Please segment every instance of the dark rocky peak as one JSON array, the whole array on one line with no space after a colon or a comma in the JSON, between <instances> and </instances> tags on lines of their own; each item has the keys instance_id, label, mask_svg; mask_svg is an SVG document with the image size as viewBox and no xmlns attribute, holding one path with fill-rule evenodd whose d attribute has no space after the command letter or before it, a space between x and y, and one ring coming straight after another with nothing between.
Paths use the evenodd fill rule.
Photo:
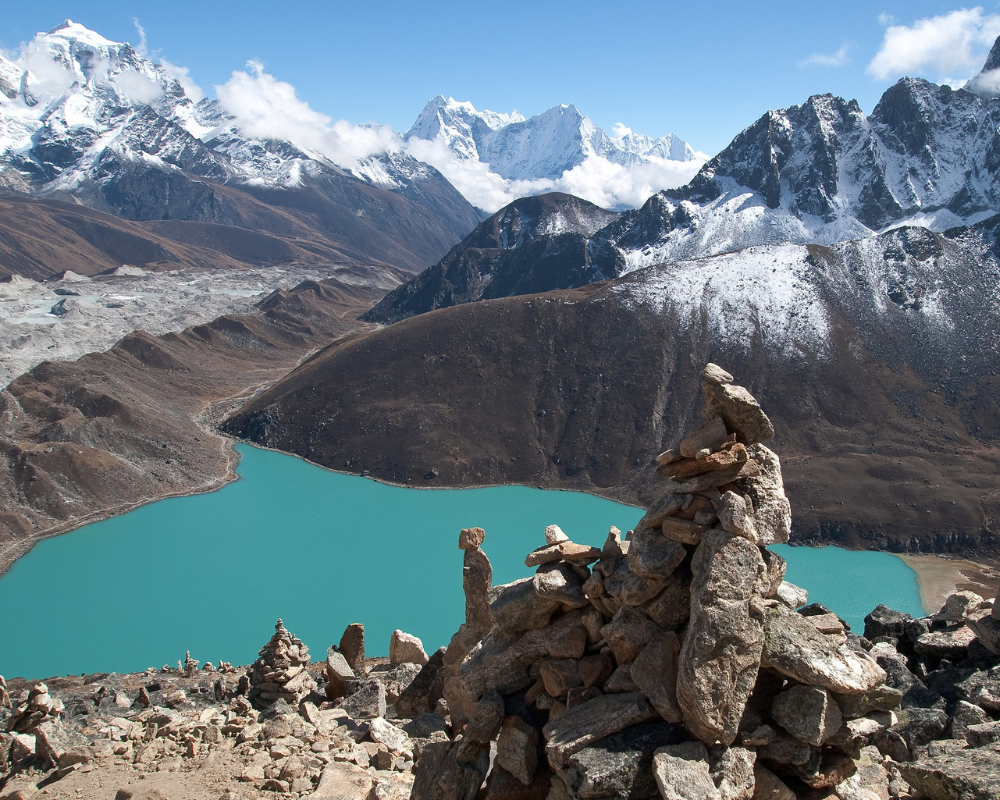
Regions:
<instances>
[{"instance_id":1,"label":"dark rocky peak","mask_svg":"<svg viewBox=\"0 0 1000 800\"><path fill-rule=\"evenodd\" d=\"M998 37L991 49L981 73L985 73L993 70L1000 69L1000 37Z\"/></svg>"},{"instance_id":2,"label":"dark rocky peak","mask_svg":"<svg viewBox=\"0 0 1000 800\"><path fill-rule=\"evenodd\" d=\"M585 200L563 193L550 193L516 200L479 225L457 248L500 249L513 249L546 235L562 233L576 233L589 236L616 218L619 214L601 208Z\"/></svg>"},{"instance_id":3,"label":"dark rocky peak","mask_svg":"<svg viewBox=\"0 0 1000 800\"><path fill-rule=\"evenodd\" d=\"M885 92L871 115L871 124L875 126L884 142L898 152L909 155L919 155L930 142L934 128L942 122L938 112L944 110L946 114L953 110L952 103L956 101L960 112L965 111L970 104L978 104L978 99L966 92L960 96L948 86L939 86L918 78L902 78Z\"/></svg>"}]
</instances>

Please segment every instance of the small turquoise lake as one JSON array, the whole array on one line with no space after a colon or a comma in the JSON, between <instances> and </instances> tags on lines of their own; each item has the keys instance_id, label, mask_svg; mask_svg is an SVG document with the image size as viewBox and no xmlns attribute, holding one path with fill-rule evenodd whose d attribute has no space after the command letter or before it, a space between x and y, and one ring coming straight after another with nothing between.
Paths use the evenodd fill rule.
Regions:
<instances>
[{"instance_id":1,"label":"small turquoise lake","mask_svg":"<svg viewBox=\"0 0 1000 800\"><path fill-rule=\"evenodd\" d=\"M164 500L40 543L0 579L3 632L0 641L0 675L39 678L63 674L139 670L178 662L188 649L196 659L248 664L271 635L277 617L309 646L314 659L322 659L350 622L363 622L369 655L386 655L391 632L397 627L421 637L428 652L446 644L463 619L462 554L456 545L460 528L480 526L488 533L483 548L493 563L495 584L527 576L524 555L542 544L545 525L557 523L576 541L601 546L612 524L624 531L635 526L644 511L585 494L514 486L445 490L407 489L325 470L297 458L240 444L239 480L214 493ZM864 615L880 602L913 614L922 614L915 573L899 559L888 554L781 546L774 549L789 561L788 579L810 590L810 600L830 606L860 632Z\"/></svg>"}]
</instances>

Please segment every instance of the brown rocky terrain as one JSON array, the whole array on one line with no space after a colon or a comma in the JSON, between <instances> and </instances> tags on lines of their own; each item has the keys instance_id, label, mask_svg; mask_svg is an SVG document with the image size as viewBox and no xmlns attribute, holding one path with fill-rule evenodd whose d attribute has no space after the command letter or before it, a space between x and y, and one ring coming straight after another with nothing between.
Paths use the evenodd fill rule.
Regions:
<instances>
[{"instance_id":1,"label":"brown rocky terrain","mask_svg":"<svg viewBox=\"0 0 1000 800\"><path fill-rule=\"evenodd\" d=\"M155 336L135 330L107 352L89 354L74 362L44 363L11 383L0 395L0 573L37 540L163 497L216 488L233 479L233 452L228 442L211 428L212 409L231 410L231 403L283 375L315 348L364 326L355 319L386 291L384 280L397 283L390 270L357 267L343 280L306 281L291 291L277 290L259 303L255 314L220 318L175 334Z\"/></svg>"},{"instance_id":2,"label":"brown rocky terrain","mask_svg":"<svg viewBox=\"0 0 1000 800\"><path fill-rule=\"evenodd\" d=\"M648 504L656 489L646 465L697 418L697 366L712 359L748 376L748 386L768 407L779 431L775 441L784 458L787 490L796 509L793 542L968 556L976 561L1000 556L1000 459L996 373L968 366L973 358L990 358L988 347L966 361L941 359L867 318L863 327L843 311L831 311L828 351L789 359L759 335L746 341L722 338L705 325L682 324L658 308L629 302L618 281L590 285L576 290L483 301L422 314L376 331L339 340L244 406L222 426L226 433L295 453L325 466L419 487L516 483L583 490L628 502Z\"/></svg>"},{"instance_id":3,"label":"brown rocky terrain","mask_svg":"<svg viewBox=\"0 0 1000 800\"><path fill-rule=\"evenodd\" d=\"M124 800L275 798L349 800L573 800L613 798L694 800L993 800L1000 792L1000 614L993 601L967 591L951 594L938 614L917 620L879 605L866 619L862 637L784 578L785 562L767 547L788 540L791 516L778 457L769 447L775 427L750 393L712 363L702 371L705 420L655 458L659 497L627 537L613 527L602 548L573 542L554 524L544 531L544 543L524 559L533 575L495 587L482 528L461 530L466 619L447 646L428 657L419 639L395 630L387 662L365 659L364 625L352 623L320 664L312 665L308 646L278 623L250 667L204 664L192 658L134 675L97 675L0 685L0 799L84 797Z\"/></svg>"}]
</instances>

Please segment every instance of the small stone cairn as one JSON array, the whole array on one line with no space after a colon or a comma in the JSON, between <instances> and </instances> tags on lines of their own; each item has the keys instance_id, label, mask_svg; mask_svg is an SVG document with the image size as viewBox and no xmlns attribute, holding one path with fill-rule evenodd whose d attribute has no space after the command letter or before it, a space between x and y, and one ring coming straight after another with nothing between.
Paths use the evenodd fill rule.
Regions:
<instances>
[{"instance_id":1,"label":"small stone cairn","mask_svg":"<svg viewBox=\"0 0 1000 800\"><path fill-rule=\"evenodd\" d=\"M793 611L807 601L806 592L784 581L785 561L766 547L788 541L792 521L777 455L764 445L775 429L752 395L721 368L710 363L702 373L705 423L657 459L657 472L665 478L663 495L625 538L613 527L602 548L575 543L556 525L545 529L546 544L526 556L535 575L490 589L481 529L463 530L467 619L442 658L443 692L454 726L465 733L454 741L428 744L418 761L412 800L442 800L475 797L488 773L485 798L608 798L619 797L718 800L811 797L876 800L866 789L849 792L863 747L892 724L891 711L902 695L884 685L888 675L835 615L819 605ZM497 756L490 770L492 742Z\"/></svg>"},{"instance_id":2,"label":"small stone cairn","mask_svg":"<svg viewBox=\"0 0 1000 800\"><path fill-rule=\"evenodd\" d=\"M277 619L275 632L267 644L259 651L258 658L251 667L249 700L257 707L264 707L281 699L294 707L318 686L306 668L310 661L308 647L299 639L286 630L281 619Z\"/></svg>"}]
</instances>

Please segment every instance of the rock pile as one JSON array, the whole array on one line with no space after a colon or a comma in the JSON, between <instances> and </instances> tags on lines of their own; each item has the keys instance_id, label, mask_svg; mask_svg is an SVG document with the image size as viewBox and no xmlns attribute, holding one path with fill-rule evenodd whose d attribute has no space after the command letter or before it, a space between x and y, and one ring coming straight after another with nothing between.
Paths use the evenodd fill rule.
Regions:
<instances>
[{"instance_id":1,"label":"rock pile","mask_svg":"<svg viewBox=\"0 0 1000 800\"><path fill-rule=\"evenodd\" d=\"M316 683L306 668L310 661L308 649L301 640L295 637L284 628L282 620L278 619L275 628L275 632L267 644L259 651L258 658L252 666L249 678L250 686L249 699L255 706L262 707L280 699L295 706L316 688Z\"/></svg>"},{"instance_id":2,"label":"rock pile","mask_svg":"<svg viewBox=\"0 0 1000 800\"><path fill-rule=\"evenodd\" d=\"M453 667L443 690L455 725L467 724L460 740L429 745L417 763L413 800L474 797L489 772L485 798L578 798L648 797L747 800L754 797L788 798L818 790L838 792L856 774L862 746L892 726L890 710L901 697L886 686L886 672L836 617L817 605L795 613L806 593L784 581L785 563L766 546L788 540L791 520L778 457L763 444L775 430L755 399L723 370L711 364L703 371L706 423L656 459L665 492L626 539L614 528L601 548L574 543L555 525L545 531L546 544L526 556L535 575L489 590L490 629L483 608L472 626L468 610L481 607L467 582L467 621L445 653L443 670ZM460 546L477 553L484 536L463 531ZM488 752L496 739L496 758L491 770Z\"/></svg>"}]
</instances>

